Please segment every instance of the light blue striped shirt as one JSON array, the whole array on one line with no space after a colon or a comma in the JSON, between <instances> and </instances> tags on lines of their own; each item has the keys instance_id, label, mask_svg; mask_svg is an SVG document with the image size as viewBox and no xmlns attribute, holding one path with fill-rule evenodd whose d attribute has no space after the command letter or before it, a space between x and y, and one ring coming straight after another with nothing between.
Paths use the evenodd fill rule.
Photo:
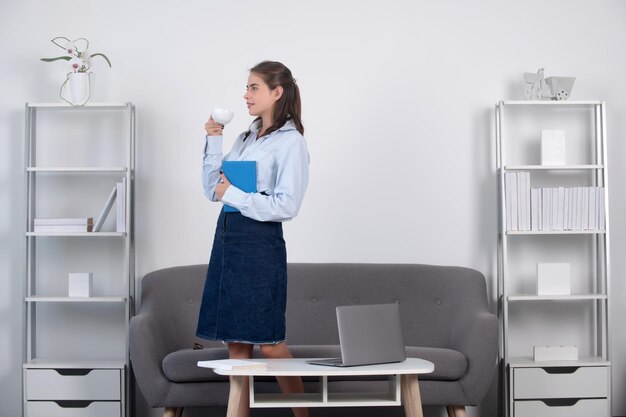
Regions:
<instances>
[{"instance_id":1,"label":"light blue striped shirt","mask_svg":"<svg viewBox=\"0 0 626 417\"><path fill-rule=\"evenodd\" d=\"M224 193L222 202L236 208L245 216L260 221L284 221L292 219L298 214L308 183L310 158L304 137L298 132L293 122L289 120L279 129L257 140L257 135L262 121L255 121L250 127L250 134L246 137L246 131L237 137L230 153L223 155L222 148L223 136L206 136L206 142L204 151L202 180L205 196L212 201L217 201L214 191L219 179L219 173L223 160L234 161L257 161L257 193L247 193L232 185Z\"/></svg>"}]
</instances>

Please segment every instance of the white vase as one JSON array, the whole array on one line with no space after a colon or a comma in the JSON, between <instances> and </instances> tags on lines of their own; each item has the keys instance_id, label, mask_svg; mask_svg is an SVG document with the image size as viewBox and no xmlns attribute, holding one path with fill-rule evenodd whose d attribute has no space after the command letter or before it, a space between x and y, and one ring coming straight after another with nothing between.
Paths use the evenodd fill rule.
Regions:
<instances>
[{"instance_id":1,"label":"white vase","mask_svg":"<svg viewBox=\"0 0 626 417\"><path fill-rule=\"evenodd\" d=\"M76 106L80 106L84 105L89 101L91 94L91 73L68 73L66 80L61 87L60 94L60 98L70 104ZM65 91L69 88L69 97L66 97Z\"/></svg>"}]
</instances>

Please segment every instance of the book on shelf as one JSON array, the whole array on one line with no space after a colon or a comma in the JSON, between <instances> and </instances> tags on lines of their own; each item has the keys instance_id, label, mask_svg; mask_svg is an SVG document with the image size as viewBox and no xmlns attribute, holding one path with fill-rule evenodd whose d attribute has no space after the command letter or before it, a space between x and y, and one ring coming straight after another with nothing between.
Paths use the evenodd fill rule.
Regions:
<instances>
[{"instance_id":1,"label":"book on shelf","mask_svg":"<svg viewBox=\"0 0 626 417\"><path fill-rule=\"evenodd\" d=\"M80 232L91 232L93 227L93 218L89 217L87 218L36 218L33 222L33 231L37 233Z\"/></svg>"},{"instance_id":2,"label":"book on shelf","mask_svg":"<svg viewBox=\"0 0 626 417\"><path fill-rule=\"evenodd\" d=\"M91 232L94 225L35 225L33 231L36 233L56 233L79 232Z\"/></svg>"},{"instance_id":3,"label":"book on shelf","mask_svg":"<svg viewBox=\"0 0 626 417\"><path fill-rule=\"evenodd\" d=\"M263 370L267 369L267 362L262 362L249 360L231 359L224 359L220 360L216 360L198 361L197 366L201 367L225 370Z\"/></svg>"},{"instance_id":4,"label":"book on shelf","mask_svg":"<svg viewBox=\"0 0 626 417\"><path fill-rule=\"evenodd\" d=\"M518 200L517 172L505 172L505 199L507 215L507 230L512 230L514 231L519 230L518 223Z\"/></svg>"},{"instance_id":5,"label":"book on shelf","mask_svg":"<svg viewBox=\"0 0 626 417\"><path fill-rule=\"evenodd\" d=\"M34 225L52 225L56 226L67 225L88 225L93 224L93 218L89 217L85 218L34 218Z\"/></svg>"},{"instance_id":6,"label":"book on shelf","mask_svg":"<svg viewBox=\"0 0 626 417\"><path fill-rule=\"evenodd\" d=\"M592 186L594 187L548 187L531 189L531 204L532 218L531 225L533 231L570 231L593 230L604 230L605 206L604 187Z\"/></svg>"},{"instance_id":7,"label":"book on shelf","mask_svg":"<svg viewBox=\"0 0 626 417\"><path fill-rule=\"evenodd\" d=\"M93 228L93 232L99 232L101 229L116 198L117 192L117 185L113 187L113 188L106 202L98 216Z\"/></svg>"},{"instance_id":8,"label":"book on shelf","mask_svg":"<svg viewBox=\"0 0 626 417\"><path fill-rule=\"evenodd\" d=\"M540 211L541 204L541 189L533 188L531 191L531 231L541 231L540 225L541 217L540 218L541 210Z\"/></svg>"},{"instance_id":9,"label":"book on shelf","mask_svg":"<svg viewBox=\"0 0 626 417\"><path fill-rule=\"evenodd\" d=\"M597 194L598 196L598 230L606 230L605 204L605 192L604 187L600 187Z\"/></svg>"},{"instance_id":10,"label":"book on shelf","mask_svg":"<svg viewBox=\"0 0 626 417\"><path fill-rule=\"evenodd\" d=\"M117 183L116 188L116 232L126 232L126 178L124 177L122 182Z\"/></svg>"}]
</instances>

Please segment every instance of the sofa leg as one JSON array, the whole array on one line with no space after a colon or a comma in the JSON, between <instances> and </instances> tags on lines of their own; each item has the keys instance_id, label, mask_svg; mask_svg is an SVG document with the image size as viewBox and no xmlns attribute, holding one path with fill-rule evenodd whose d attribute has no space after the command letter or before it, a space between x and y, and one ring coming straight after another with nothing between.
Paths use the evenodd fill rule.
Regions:
<instances>
[{"instance_id":1,"label":"sofa leg","mask_svg":"<svg viewBox=\"0 0 626 417\"><path fill-rule=\"evenodd\" d=\"M181 407L166 407L164 411L164 417L181 417L183 412L183 408Z\"/></svg>"},{"instance_id":2,"label":"sofa leg","mask_svg":"<svg viewBox=\"0 0 626 417\"><path fill-rule=\"evenodd\" d=\"M448 416L449 417L467 417L466 411L464 406L447 406L446 408Z\"/></svg>"}]
</instances>

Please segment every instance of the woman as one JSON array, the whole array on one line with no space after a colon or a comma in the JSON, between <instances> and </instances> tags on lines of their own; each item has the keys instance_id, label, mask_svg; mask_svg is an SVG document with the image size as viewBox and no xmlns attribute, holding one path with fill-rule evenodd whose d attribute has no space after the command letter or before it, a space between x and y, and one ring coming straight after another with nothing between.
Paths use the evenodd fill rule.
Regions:
<instances>
[{"instance_id":1,"label":"woman","mask_svg":"<svg viewBox=\"0 0 626 417\"><path fill-rule=\"evenodd\" d=\"M285 340L285 316L287 279L285 242L282 233L282 222L294 218L298 213L308 182L309 155L303 134L304 130L301 120L301 106L299 89L289 69L280 63L265 61L251 69L244 98L250 115L257 117L248 130L237 137L230 153L222 155L222 127L210 118L205 125L206 139L203 168L203 183L205 195L212 201L220 201L239 210L239 212L221 212L218 220L199 317L197 335L202 338L223 341L228 344L229 357L235 359L251 358L254 344L259 344L261 352L265 358L292 358ZM221 171L222 161L233 161L254 160L257 167L257 193L246 193L231 184ZM276 377L283 392L303 392L302 380L297 377ZM247 386L243 387L239 417L249 415ZM295 416L308 416L307 409L294 409Z\"/></svg>"}]
</instances>

